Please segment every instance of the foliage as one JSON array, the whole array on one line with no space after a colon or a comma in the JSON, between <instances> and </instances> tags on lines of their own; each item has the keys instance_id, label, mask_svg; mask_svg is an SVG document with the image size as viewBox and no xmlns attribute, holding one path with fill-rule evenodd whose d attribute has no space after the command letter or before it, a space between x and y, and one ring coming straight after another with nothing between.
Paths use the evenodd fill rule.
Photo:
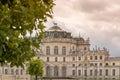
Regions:
<instances>
[{"instance_id":1,"label":"foliage","mask_svg":"<svg viewBox=\"0 0 120 80\"><path fill-rule=\"evenodd\" d=\"M28 61L32 57L35 55L35 48L39 48L40 47L39 45L43 37L43 33L45 26L44 27L44 22L47 21L47 17L52 17L52 8L54 4L53 0L0 0L0 62L1 64L6 63L4 62L10 63L11 66L21 66L23 67L24 62ZM34 37L33 38L32 33L34 32L36 33ZM29 37L26 36L27 32L29 32Z\"/></svg>"},{"instance_id":2,"label":"foliage","mask_svg":"<svg viewBox=\"0 0 120 80\"><path fill-rule=\"evenodd\" d=\"M44 71L43 70L43 66L42 62L38 59L32 59L29 63L27 69L28 73L31 75L35 75L36 76L36 80L37 80L37 76L42 76Z\"/></svg>"}]
</instances>

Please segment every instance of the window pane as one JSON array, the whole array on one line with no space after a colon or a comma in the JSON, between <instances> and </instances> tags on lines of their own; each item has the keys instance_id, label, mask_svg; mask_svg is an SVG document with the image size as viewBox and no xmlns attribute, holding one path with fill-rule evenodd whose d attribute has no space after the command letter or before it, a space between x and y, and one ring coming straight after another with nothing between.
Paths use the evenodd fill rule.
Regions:
<instances>
[{"instance_id":1,"label":"window pane","mask_svg":"<svg viewBox=\"0 0 120 80\"><path fill-rule=\"evenodd\" d=\"M50 47L48 45L46 48L46 55L50 55Z\"/></svg>"},{"instance_id":2,"label":"window pane","mask_svg":"<svg viewBox=\"0 0 120 80\"><path fill-rule=\"evenodd\" d=\"M66 48L64 46L62 49L62 55L66 55Z\"/></svg>"},{"instance_id":3,"label":"window pane","mask_svg":"<svg viewBox=\"0 0 120 80\"><path fill-rule=\"evenodd\" d=\"M58 55L58 47L56 45L54 48L54 54L57 55Z\"/></svg>"}]
</instances>

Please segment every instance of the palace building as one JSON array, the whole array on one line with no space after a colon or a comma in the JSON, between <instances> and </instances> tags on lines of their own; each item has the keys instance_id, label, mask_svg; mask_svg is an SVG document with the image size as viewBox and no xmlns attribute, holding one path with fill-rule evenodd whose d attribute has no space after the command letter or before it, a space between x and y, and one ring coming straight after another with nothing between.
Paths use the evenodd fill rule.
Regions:
<instances>
[{"instance_id":1,"label":"palace building","mask_svg":"<svg viewBox=\"0 0 120 80\"><path fill-rule=\"evenodd\" d=\"M108 50L106 48L100 49L101 48L91 50L90 46L90 42L89 38L87 39L82 38L84 37L78 36L80 37L75 37L71 36L71 33L63 30L55 23L54 24L54 25L46 31L45 32L45 38L42 40L40 48L36 53L36 57L40 59L44 64L44 73L43 77L46 78L63 78L63 79L67 78L71 78L88 79L92 79L96 80L99 79L103 80L108 79L106 80L115 79L120 80L120 57L111 57ZM19 67L18 68L16 67L11 68L8 64L6 64L2 67L0 67L0 80L18 80L16 79L23 80L30 80L30 76L28 75L26 71L26 67L23 69Z\"/></svg>"},{"instance_id":2,"label":"palace building","mask_svg":"<svg viewBox=\"0 0 120 80\"><path fill-rule=\"evenodd\" d=\"M103 79L120 79L120 57L111 57L108 50L106 48L100 49L95 49L91 50L90 47L90 41L88 37L88 39L84 39L84 38L80 36L78 37L73 37L70 32L67 32L63 30L55 23L54 25L45 32L45 37L42 41L40 49L37 53L37 57L41 59L43 62L45 67L44 68L44 77L59 78L66 78L70 77L75 78L86 78Z\"/></svg>"}]
</instances>

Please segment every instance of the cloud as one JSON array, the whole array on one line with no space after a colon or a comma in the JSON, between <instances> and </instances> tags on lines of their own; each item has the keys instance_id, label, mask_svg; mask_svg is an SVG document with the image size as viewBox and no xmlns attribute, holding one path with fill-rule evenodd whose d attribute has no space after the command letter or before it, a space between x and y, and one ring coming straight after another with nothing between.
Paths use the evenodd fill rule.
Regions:
<instances>
[{"instance_id":1,"label":"cloud","mask_svg":"<svg viewBox=\"0 0 120 80\"><path fill-rule=\"evenodd\" d=\"M119 52L120 52L119 48L120 46L120 42L119 44L120 38L120 5L120 0L57 0L55 1L56 5L53 10L54 12L53 16L53 20L49 20L49 23L53 21L59 22L58 23L58 25L65 30L71 32L74 36L79 35L80 32L85 38L90 37L92 45L97 45L101 47L102 45L103 47L105 46L109 48L110 50L110 54L114 56L120 56Z\"/></svg>"}]
</instances>

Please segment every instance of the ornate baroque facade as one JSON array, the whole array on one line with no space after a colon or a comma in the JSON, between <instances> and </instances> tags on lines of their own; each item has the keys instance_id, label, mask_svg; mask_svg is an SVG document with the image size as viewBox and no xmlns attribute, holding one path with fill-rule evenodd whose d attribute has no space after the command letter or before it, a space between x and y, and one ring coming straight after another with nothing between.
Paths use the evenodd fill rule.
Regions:
<instances>
[{"instance_id":1,"label":"ornate baroque facade","mask_svg":"<svg viewBox=\"0 0 120 80\"><path fill-rule=\"evenodd\" d=\"M70 32L63 31L60 27L57 26L57 24L53 24L55 25L45 32L45 38L46 39L42 40L41 46L37 53L36 57L42 60L44 64L44 73L43 77L54 78L86 78L84 79L88 78L101 79L109 79L107 80L114 79L118 79L120 80L120 57L110 57L109 52L106 48L100 49L95 49L91 50L90 47L90 43L89 38L85 40L85 39L79 36L80 37L74 38L73 35L72 37ZM0 79L3 80L13 80L17 79L26 80L30 80L30 76L26 74L26 67L25 69L13 67L12 69L8 64L6 64L2 67L0 67Z\"/></svg>"},{"instance_id":2,"label":"ornate baroque facade","mask_svg":"<svg viewBox=\"0 0 120 80\"><path fill-rule=\"evenodd\" d=\"M45 67L44 68L45 74L44 72L44 77L58 77L60 78L65 77L63 78L68 77L87 78L91 78L108 79L112 79L117 78L115 79L120 79L120 57L110 57L109 52L106 48L100 49L95 49L91 50L90 47L90 43L89 38L85 40L85 39L81 37L77 37L77 38L72 37L70 32L63 31L60 27L57 26L57 24L54 24L54 26L50 28L50 29L45 32L45 38L42 42L40 50L37 53L37 57L41 59L44 63Z\"/></svg>"}]
</instances>

